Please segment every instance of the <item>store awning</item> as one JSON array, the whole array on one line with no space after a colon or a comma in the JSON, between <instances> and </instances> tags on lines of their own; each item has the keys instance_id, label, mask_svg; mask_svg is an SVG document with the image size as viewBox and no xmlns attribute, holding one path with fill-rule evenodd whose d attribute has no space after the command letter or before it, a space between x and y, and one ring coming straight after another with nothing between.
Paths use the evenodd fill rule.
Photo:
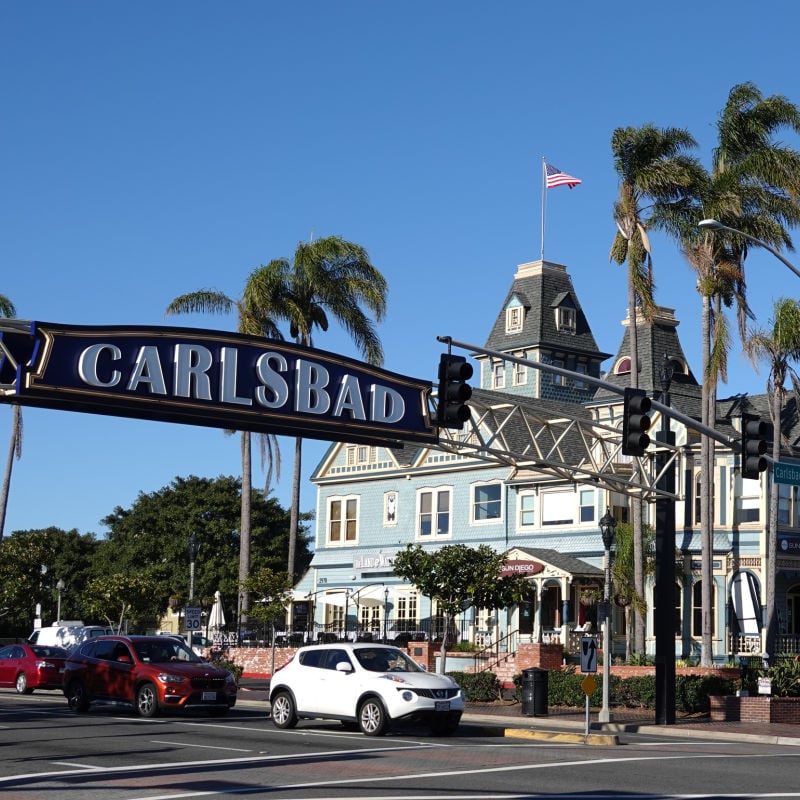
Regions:
<instances>
[{"instance_id":1,"label":"store awning","mask_svg":"<svg viewBox=\"0 0 800 800\"><path fill-rule=\"evenodd\" d=\"M360 606L371 607L382 607L385 602L385 587L382 585L375 585L359 590L354 591L352 595L354 603Z\"/></svg>"}]
</instances>

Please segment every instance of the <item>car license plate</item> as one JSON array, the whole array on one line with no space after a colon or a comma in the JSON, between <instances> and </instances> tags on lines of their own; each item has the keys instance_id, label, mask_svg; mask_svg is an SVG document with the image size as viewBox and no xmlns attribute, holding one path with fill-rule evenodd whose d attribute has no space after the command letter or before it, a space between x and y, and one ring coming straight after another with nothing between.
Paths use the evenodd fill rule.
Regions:
<instances>
[{"instance_id":1,"label":"car license plate","mask_svg":"<svg viewBox=\"0 0 800 800\"><path fill-rule=\"evenodd\" d=\"M449 701L435 701L435 712L446 712L450 710L450 705Z\"/></svg>"},{"instance_id":2,"label":"car license plate","mask_svg":"<svg viewBox=\"0 0 800 800\"><path fill-rule=\"evenodd\" d=\"M215 702L217 699L217 692L212 692L204 691L202 694L202 702Z\"/></svg>"}]
</instances>

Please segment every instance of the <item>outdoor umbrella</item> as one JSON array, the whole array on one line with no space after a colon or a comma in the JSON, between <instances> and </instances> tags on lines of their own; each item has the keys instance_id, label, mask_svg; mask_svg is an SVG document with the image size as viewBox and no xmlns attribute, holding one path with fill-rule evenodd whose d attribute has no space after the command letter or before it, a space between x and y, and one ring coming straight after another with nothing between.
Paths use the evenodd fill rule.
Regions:
<instances>
[{"instance_id":1,"label":"outdoor umbrella","mask_svg":"<svg viewBox=\"0 0 800 800\"><path fill-rule=\"evenodd\" d=\"M226 622L220 591L218 589L215 593L215 599L209 616L208 627L211 631L219 631L225 626Z\"/></svg>"}]
</instances>

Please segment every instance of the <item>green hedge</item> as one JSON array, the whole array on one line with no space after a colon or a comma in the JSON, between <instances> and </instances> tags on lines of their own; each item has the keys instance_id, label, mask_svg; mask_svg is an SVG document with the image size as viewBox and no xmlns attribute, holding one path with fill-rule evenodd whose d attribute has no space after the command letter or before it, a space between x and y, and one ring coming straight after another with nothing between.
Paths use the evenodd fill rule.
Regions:
<instances>
[{"instance_id":1,"label":"green hedge","mask_svg":"<svg viewBox=\"0 0 800 800\"><path fill-rule=\"evenodd\" d=\"M474 673L456 672L447 673L454 679L463 690L468 702L492 702L501 697L502 687L496 675L490 672Z\"/></svg>"}]
</instances>

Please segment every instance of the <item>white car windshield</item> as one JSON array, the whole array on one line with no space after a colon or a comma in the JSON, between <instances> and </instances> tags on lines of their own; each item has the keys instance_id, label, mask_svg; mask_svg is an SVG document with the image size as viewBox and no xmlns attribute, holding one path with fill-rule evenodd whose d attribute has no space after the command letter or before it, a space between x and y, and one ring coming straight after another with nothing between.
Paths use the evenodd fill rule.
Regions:
<instances>
[{"instance_id":1,"label":"white car windshield","mask_svg":"<svg viewBox=\"0 0 800 800\"><path fill-rule=\"evenodd\" d=\"M388 648L356 648L354 654L359 663L365 670L375 672L387 672L391 671L412 672L422 671L420 667L402 651Z\"/></svg>"}]
</instances>

